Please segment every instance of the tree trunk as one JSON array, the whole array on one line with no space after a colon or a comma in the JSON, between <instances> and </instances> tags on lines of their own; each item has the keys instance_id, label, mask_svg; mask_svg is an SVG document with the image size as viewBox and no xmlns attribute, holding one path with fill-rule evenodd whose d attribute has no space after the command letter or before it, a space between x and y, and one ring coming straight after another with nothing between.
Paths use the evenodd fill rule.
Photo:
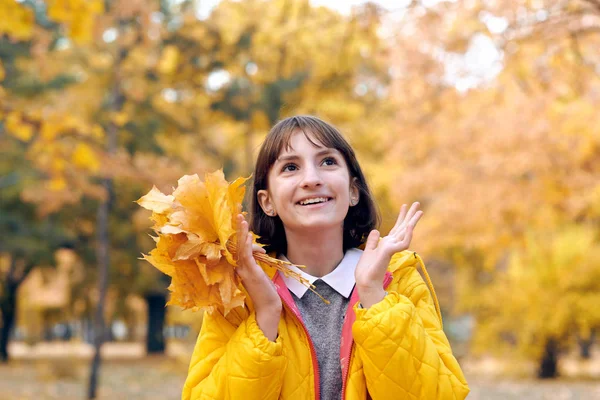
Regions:
<instances>
[{"instance_id":1,"label":"tree trunk","mask_svg":"<svg viewBox=\"0 0 600 400\"><path fill-rule=\"evenodd\" d=\"M164 328L166 309L165 310L166 302L166 296L163 294L152 294L147 296L146 297L148 308L148 323L146 347L148 354L163 354L165 351L165 345Z\"/></svg>"},{"instance_id":2,"label":"tree trunk","mask_svg":"<svg viewBox=\"0 0 600 400\"><path fill-rule=\"evenodd\" d=\"M583 338L579 336L578 338L578 342L580 350L580 355L581 359L587 360L591 359L591 349L595 341L596 331L595 329L592 329L588 338Z\"/></svg>"},{"instance_id":3,"label":"tree trunk","mask_svg":"<svg viewBox=\"0 0 600 400\"><path fill-rule=\"evenodd\" d=\"M108 283L108 271L110 263L109 252L109 238L108 229L112 192L112 183L111 179L103 179L103 183L108 195L107 199L100 204L97 214L97 238L96 251L98 274L98 285L99 297L94 320L94 355L92 363L88 391L88 399L95 399L97 394L98 376L101 359L100 357L101 349L106 337L106 326L104 318L104 306Z\"/></svg>"},{"instance_id":4,"label":"tree trunk","mask_svg":"<svg viewBox=\"0 0 600 400\"><path fill-rule=\"evenodd\" d=\"M109 217L114 197L113 182L111 178L103 178L102 182L108 198L99 205L97 216L97 239L96 252L98 271L98 281L99 299L95 315L94 328L94 355L91 368L88 390L88 399L96 399L98 376L101 360L100 355L101 349L106 337L106 328L104 318L104 306L108 283L108 275L110 263L109 254L110 247L109 228ZM120 85L120 66L127 54L127 50L122 48L117 50L117 58L113 72L113 84L110 95L111 99L109 107L110 111L121 111L125 100ZM112 122L106 127L106 150L109 156L116 153L118 142L118 127Z\"/></svg>"},{"instance_id":5,"label":"tree trunk","mask_svg":"<svg viewBox=\"0 0 600 400\"><path fill-rule=\"evenodd\" d=\"M538 373L538 377L542 379L555 378L558 376L558 370L557 366L559 353L558 342L553 338L549 338L546 342L545 349L540 365Z\"/></svg>"},{"instance_id":6,"label":"tree trunk","mask_svg":"<svg viewBox=\"0 0 600 400\"><path fill-rule=\"evenodd\" d=\"M12 329L15 321L17 304L17 291L18 285L17 285L9 280L5 285L3 294L0 305L0 310L2 317L2 325L0 329L0 363L4 363L8 362L9 356L7 347Z\"/></svg>"},{"instance_id":7,"label":"tree trunk","mask_svg":"<svg viewBox=\"0 0 600 400\"><path fill-rule=\"evenodd\" d=\"M4 282L4 287L1 292L0 301L0 313L2 316L2 325L0 328L0 363L4 363L8 361L9 357L8 350L8 344L12 330L16 320L17 302L17 291L20 285L25 279L33 267L33 263L25 260L22 256L22 254L11 255L10 267Z\"/></svg>"}]
</instances>

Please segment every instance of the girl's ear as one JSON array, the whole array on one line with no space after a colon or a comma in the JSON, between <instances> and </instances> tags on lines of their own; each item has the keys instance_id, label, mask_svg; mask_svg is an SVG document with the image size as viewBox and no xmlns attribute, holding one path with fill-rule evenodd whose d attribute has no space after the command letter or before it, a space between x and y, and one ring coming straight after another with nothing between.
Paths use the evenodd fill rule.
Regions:
<instances>
[{"instance_id":1,"label":"girl's ear","mask_svg":"<svg viewBox=\"0 0 600 400\"><path fill-rule=\"evenodd\" d=\"M257 196L258 202L262 209L264 213L270 216L276 216L276 212L270 196L268 190L266 190L262 189L257 192Z\"/></svg>"},{"instance_id":2,"label":"girl's ear","mask_svg":"<svg viewBox=\"0 0 600 400\"><path fill-rule=\"evenodd\" d=\"M358 178L354 177L350 185L350 205L353 206L357 205L360 199L360 197L359 199L360 193L357 182L358 182Z\"/></svg>"}]
</instances>

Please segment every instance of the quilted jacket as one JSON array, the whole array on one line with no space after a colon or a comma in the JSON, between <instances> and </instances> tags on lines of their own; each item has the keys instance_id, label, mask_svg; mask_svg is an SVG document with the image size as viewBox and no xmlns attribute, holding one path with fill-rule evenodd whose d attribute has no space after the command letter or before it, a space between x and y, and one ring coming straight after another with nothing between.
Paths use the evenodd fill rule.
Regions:
<instances>
[{"instance_id":1,"label":"quilted jacket","mask_svg":"<svg viewBox=\"0 0 600 400\"><path fill-rule=\"evenodd\" d=\"M353 291L343 327L340 361L342 366L343 384L342 399L425 399L429 400L464 399L469 392L466 381L444 333L437 303L416 268L423 262L416 253L406 251L395 254L390 263L384 284L388 293L382 301L367 309L358 307L358 295ZM188 374L183 390L182 399L238 399L247 400L294 399L320 399L318 364L314 348L289 291L278 273L263 266L276 285L284 305L276 342L269 341L258 327L252 305L248 298L247 307L233 309L226 317L219 311L206 314L191 360Z\"/></svg>"}]
</instances>

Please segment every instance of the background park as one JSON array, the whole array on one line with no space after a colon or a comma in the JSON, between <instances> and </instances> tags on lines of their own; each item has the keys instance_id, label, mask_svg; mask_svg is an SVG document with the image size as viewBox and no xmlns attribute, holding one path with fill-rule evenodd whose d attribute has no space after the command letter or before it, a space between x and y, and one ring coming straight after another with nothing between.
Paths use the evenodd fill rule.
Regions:
<instances>
[{"instance_id":1,"label":"background park","mask_svg":"<svg viewBox=\"0 0 600 400\"><path fill-rule=\"evenodd\" d=\"M178 399L203 314L166 307L168 278L139 257L152 248L150 212L134 203L154 186L169 194L180 176L223 169L228 180L250 175L258 146L271 126L280 118L295 114L313 114L333 123L349 138L370 181L383 216L383 231L391 227L401 204L419 200L425 213L411 245L424 258L441 302L445 329L472 388L471 399L600 399L600 393L600 117L600 0L395 0L391 1L263 0L0 0L0 399Z\"/></svg>"}]
</instances>

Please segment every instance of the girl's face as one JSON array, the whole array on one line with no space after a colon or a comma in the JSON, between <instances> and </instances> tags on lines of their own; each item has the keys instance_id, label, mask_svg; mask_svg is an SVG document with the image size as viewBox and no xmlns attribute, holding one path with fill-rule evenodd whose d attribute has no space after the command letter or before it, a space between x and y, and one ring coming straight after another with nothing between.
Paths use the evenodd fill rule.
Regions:
<instances>
[{"instance_id":1,"label":"girl's face","mask_svg":"<svg viewBox=\"0 0 600 400\"><path fill-rule=\"evenodd\" d=\"M338 150L324 147L309 133L311 139L317 146L310 142L303 132L298 130L291 135L289 149L283 149L269 171L268 180L268 190L259 190L258 195L259 203L267 215L273 212L280 217L286 230L320 229L335 227L342 228L352 198L354 205L358 202L358 189L351 178L344 157Z\"/></svg>"}]
</instances>

